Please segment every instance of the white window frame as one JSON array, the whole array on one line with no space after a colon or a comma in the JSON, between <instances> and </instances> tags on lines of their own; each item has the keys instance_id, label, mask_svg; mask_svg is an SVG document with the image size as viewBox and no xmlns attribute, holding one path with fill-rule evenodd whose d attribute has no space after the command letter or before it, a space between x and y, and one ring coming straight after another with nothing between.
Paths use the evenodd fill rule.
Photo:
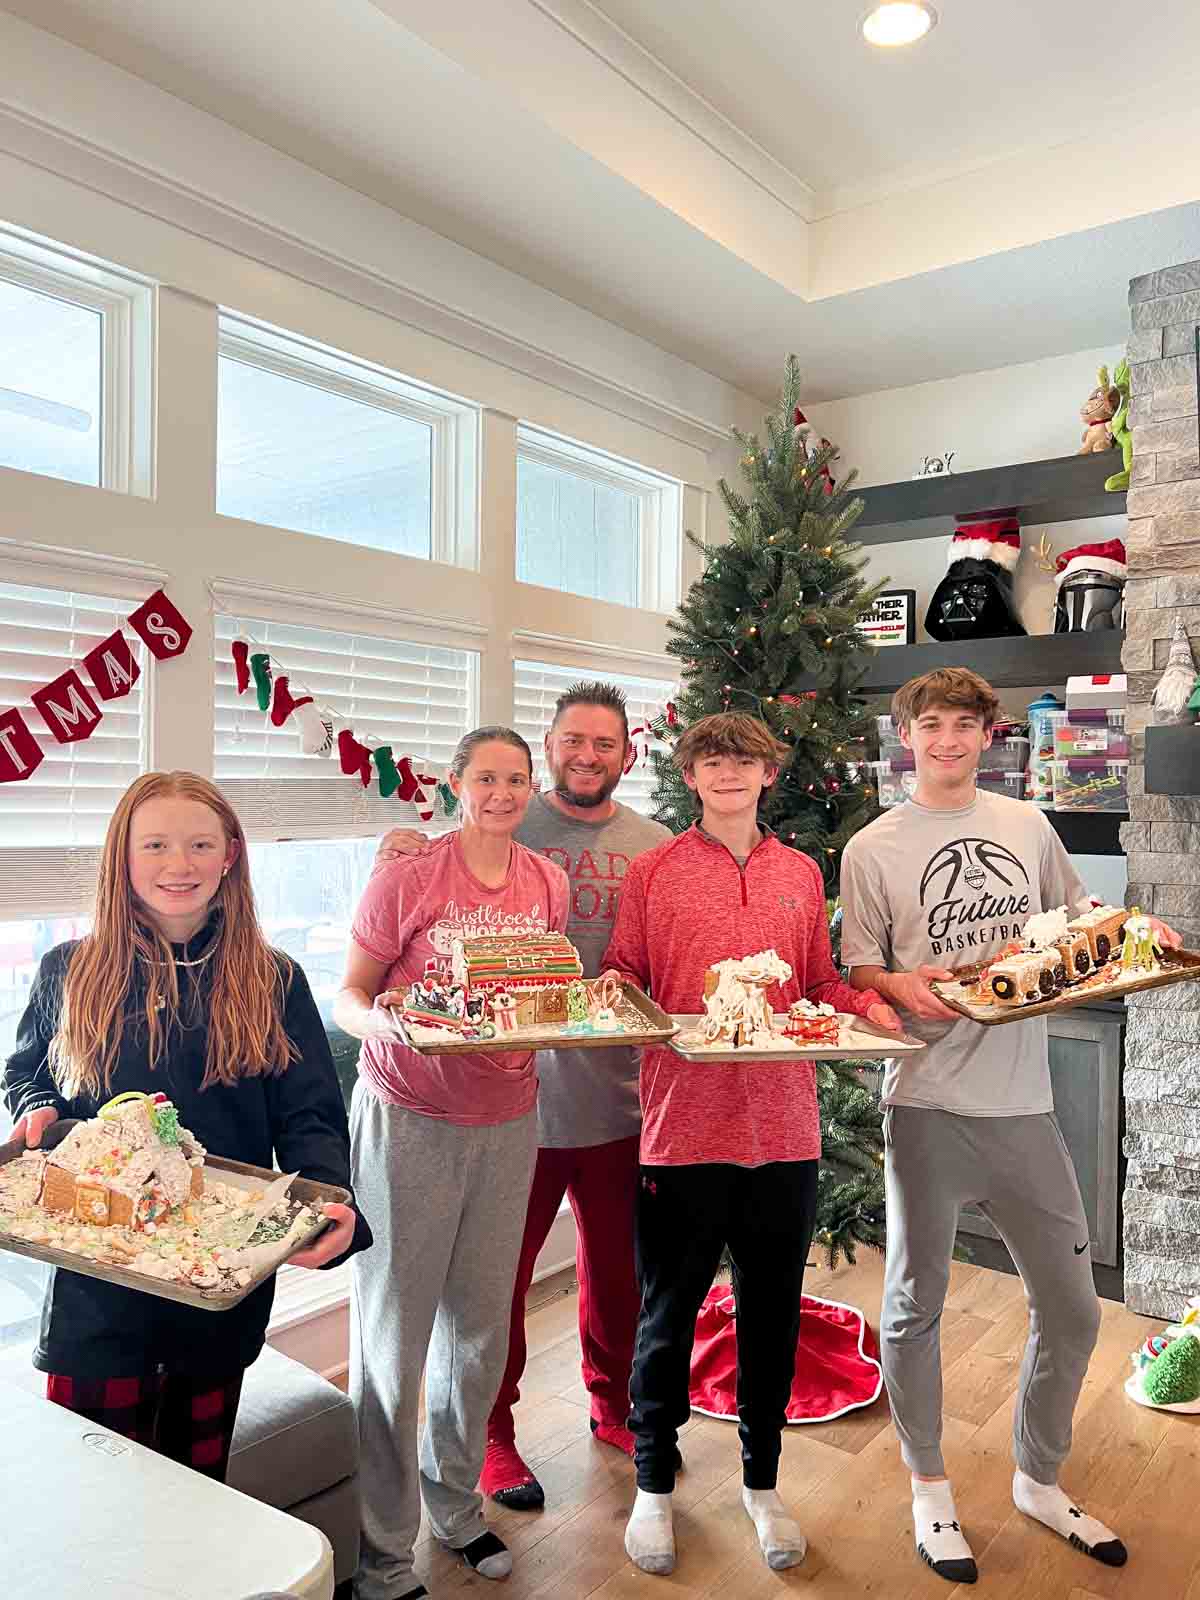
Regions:
<instances>
[{"instance_id":1,"label":"white window frame","mask_svg":"<svg viewBox=\"0 0 1200 1600\"><path fill-rule=\"evenodd\" d=\"M0 279L97 311L102 317L101 447L99 487L148 497L153 491L154 332L155 289L149 280L11 227L0 227Z\"/></svg>"},{"instance_id":2,"label":"white window frame","mask_svg":"<svg viewBox=\"0 0 1200 1600\"><path fill-rule=\"evenodd\" d=\"M218 359L228 359L430 426L432 433L431 520L430 560L478 571L480 548L479 517L479 484L481 407L438 391L385 369L326 347L297 334L261 323L221 308L218 326ZM337 540L354 548L377 549L348 540Z\"/></svg>"},{"instance_id":3,"label":"white window frame","mask_svg":"<svg viewBox=\"0 0 1200 1600\"><path fill-rule=\"evenodd\" d=\"M521 421L517 428L517 458L564 471L602 487L614 488L634 496L639 504L637 609L672 614L681 599L683 483L572 439Z\"/></svg>"}]
</instances>

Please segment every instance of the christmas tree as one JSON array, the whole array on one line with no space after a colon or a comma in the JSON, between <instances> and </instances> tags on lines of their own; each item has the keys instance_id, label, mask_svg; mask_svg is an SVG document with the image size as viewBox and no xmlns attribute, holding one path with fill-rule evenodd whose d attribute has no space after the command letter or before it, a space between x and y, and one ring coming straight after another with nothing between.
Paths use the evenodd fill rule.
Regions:
<instances>
[{"instance_id":1,"label":"christmas tree","mask_svg":"<svg viewBox=\"0 0 1200 1600\"><path fill-rule=\"evenodd\" d=\"M855 625L885 584L870 588L861 576L866 560L846 538L864 507L851 493L856 474L833 478L837 447L813 435L800 406L800 367L790 356L778 410L765 419L765 440L735 430L746 493L718 482L730 525L730 542L714 546L687 532L705 565L668 627L667 651L680 662L680 688L669 715L653 725L664 744L696 719L726 709L760 716L793 753L775 784L764 793L762 817L783 842L809 854L821 867L828 893L835 895L842 847L876 812L875 791L863 768L869 722L858 689L873 651ZM823 1137L816 1233L834 1265L842 1253L853 1261L855 1243L883 1244L882 1135L877 1096L868 1088L861 1064L842 1060L818 1065L817 1085ZM663 745L650 752L655 771L655 816L677 833L694 821L692 795Z\"/></svg>"}]
</instances>

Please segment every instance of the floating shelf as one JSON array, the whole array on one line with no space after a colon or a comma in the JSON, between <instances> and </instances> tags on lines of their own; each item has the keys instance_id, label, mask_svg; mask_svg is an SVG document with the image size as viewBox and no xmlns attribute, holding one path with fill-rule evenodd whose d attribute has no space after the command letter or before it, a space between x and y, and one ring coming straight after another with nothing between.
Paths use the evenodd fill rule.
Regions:
<instances>
[{"instance_id":1,"label":"floating shelf","mask_svg":"<svg viewBox=\"0 0 1200 1600\"><path fill-rule=\"evenodd\" d=\"M925 643L877 648L859 692L869 695L890 694L912 678L945 666L967 667L981 674L996 688L1054 689L1063 687L1070 676L1121 672L1121 653L1124 635L1114 630L1091 633L1073 633L976 640L953 643ZM804 679L799 688L814 688L816 680Z\"/></svg>"},{"instance_id":2,"label":"floating shelf","mask_svg":"<svg viewBox=\"0 0 1200 1600\"><path fill-rule=\"evenodd\" d=\"M1119 826L1129 820L1127 813L1105 812L1059 812L1047 810L1043 813L1054 828L1069 853L1108 856L1118 856L1123 854L1119 836Z\"/></svg>"},{"instance_id":3,"label":"floating shelf","mask_svg":"<svg viewBox=\"0 0 1200 1600\"><path fill-rule=\"evenodd\" d=\"M1042 524L1126 513L1126 493L1104 491L1104 479L1121 468L1119 449L1083 456L1075 455L963 473L951 473L867 488L858 492L866 507L849 536L855 542L871 544L948 535L961 519L986 513L1015 513L1022 524Z\"/></svg>"},{"instance_id":4,"label":"floating shelf","mask_svg":"<svg viewBox=\"0 0 1200 1600\"><path fill-rule=\"evenodd\" d=\"M1145 789L1147 793L1189 796L1200 795L1200 726L1186 725L1149 725L1145 731Z\"/></svg>"}]
</instances>

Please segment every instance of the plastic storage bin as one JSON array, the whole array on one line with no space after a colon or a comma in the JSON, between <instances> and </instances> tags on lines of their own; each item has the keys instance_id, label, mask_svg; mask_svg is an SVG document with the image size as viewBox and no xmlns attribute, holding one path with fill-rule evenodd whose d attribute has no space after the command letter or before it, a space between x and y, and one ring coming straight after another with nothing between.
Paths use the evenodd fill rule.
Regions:
<instances>
[{"instance_id":1,"label":"plastic storage bin","mask_svg":"<svg viewBox=\"0 0 1200 1600\"><path fill-rule=\"evenodd\" d=\"M1050 763L1053 775L1053 801L1055 810L1081 812L1126 812L1128 808L1128 760L1108 760L1101 758L1057 759Z\"/></svg>"},{"instance_id":2,"label":"plastic storage bin","mask_svg":"<svg viewBox=\"0 0 1200 1600\"><path fill-rule=\"evenodd\" d=\"M1030 741L1023 737L994 738L991 747L983 752L981 772L1024 772L1029 759Z\"/></svg>"},{"instance_id":3,"label":"plastic storage bin","mask_svg":"<svg viewBox=\"0 0 1200 1600\"><path fill-rule=\"evenodd\" d=\"M994 769L977 771L976 784L979 789L1004 795L1011 798L1020 800L1024 798L1025 782L1025 773L1023 768L1009 770ZM990 758L992 751L984 753Z\"/></svg>"},{"instance_id":4,"label":"plastic storage bin","mask_svg":"<svg viewBox=\"0 0 1200 1600\"><path fill-rule=\"evenodd\" d=\"M1049 716L1054 738L1055 759L1090 758L1112 760L1128 760L1130 751L1125 709L1081 710L1070 712L1051 712Z\"/></svg>"},{"instance_id":5,"label":"plastic storage bin","mask_svg":"<svg viewBox=\"0 0 1200 1600\"><path fill-rule=\"evenodd\" d=\"M890 808L910 798L915 791L916 785L915 763L910 753L905 752L906 762L901 758L867 762L876 784L881 808Z\"/></svg>"}]
</instances>

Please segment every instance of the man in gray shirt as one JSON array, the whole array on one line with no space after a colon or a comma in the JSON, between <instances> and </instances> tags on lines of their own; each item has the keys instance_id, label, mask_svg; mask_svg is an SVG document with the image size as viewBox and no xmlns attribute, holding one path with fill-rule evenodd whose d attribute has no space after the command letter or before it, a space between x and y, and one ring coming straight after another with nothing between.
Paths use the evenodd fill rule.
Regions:
<instances>
[{"instance_id":1,"label":"man in gray shirt","mask_svg":"<svg viewBox=\"0 0 1200 1600\"><path fill-rule=\"evenodd\" d=\"M525 1301L536 1261L566 1195L575 1214L582 1372L591 1402L591 1428L597 1438L633 1455L633 1439L627 1428L629 1375L640 1300L634 1266L633 1234L640 1122L637 1054L628 1046L539 1052L539 1149L512 1305L508 1365L491 1415L481 1488L504 1506L535 1510L544 1504L544 1490L516 1449L513 1413L526 1360ZM567 935L580 952L585 976L598 976L616 915L623 877L631 859L671 837L668 830L613 800L630 749L624 697L612 684L580 682L560 696L544 746L552 788L534 795L515 838L563 867L572 886ZM424 848L423 836L408 830L392 830L381 844L380 859Z\"/></svg>"},{"instance_id":2,"label":"man in gray shirt","mask_svg":"<svg viewBox=\"0 0 1200 1600\"><path fill-rule=\"evenodd\" d=\"M1019 939L1030 915L1064 906L1071 917L1089 909L1089 897L1056 833L1036 807L975 789L979 757L990 744L999 701L985 680L964 669L944 669L906 684L893 699L893 718L916 758L917 786L913 799L885 813L850 840L842 859L842 955L856 988L873 987L907 1015L927 1050L887 1066L883 1087L888 1254L880 1332L883 1368L903 1456L912 1473L915 1540L921 1557L951 1582L976 1582L976 1565L959 1524L941 1450L942 1402L939 1332L960 1205L975 1201L996 1226L1022 1276L1030 1306L1030 1332L1020 1376L1014 1425L1014 1504L1105 1564L1122 1566L1126 1548L1106 1526L1081 1511L1056 1483L1071 1442L1072 1417L1099 1327L1086 1218L1075 1173L1053 1111L1045 1020L1038 1018L990 1029L963 1018L940 1001L929 985ZM1178 936L1158 923L1160 941L1178 945Z\"/></svg>"}]
</instances>

